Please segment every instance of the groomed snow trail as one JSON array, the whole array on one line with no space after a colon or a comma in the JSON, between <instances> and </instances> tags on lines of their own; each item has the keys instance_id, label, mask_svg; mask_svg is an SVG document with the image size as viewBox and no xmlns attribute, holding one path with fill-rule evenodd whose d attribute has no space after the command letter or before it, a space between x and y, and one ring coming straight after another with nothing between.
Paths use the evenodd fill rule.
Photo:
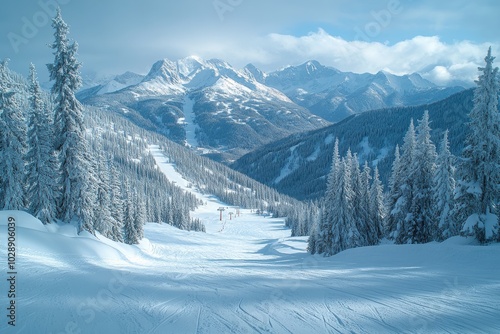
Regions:
<instances>
[{"instance_id":1,"label":"groomed snow trail","mask_svg":"<svg viewBox=\"0 0 500 334\"><path fill-rule=\"evenodd\" d=\"M195 114L193 109L194 107L194 101L187 95L185 96L183 107L184 118L185 124L186 138L186 142L190 147L195 148L199 147L196 137L196 129L199 127L194 123L195 118Z\"/></svg>"},{"instance_id":2,"label":"groomed snow trail","mask_svg":"<svg viewBox=\"0 0 500 334\"><path fill-rule=\"evenodd\" d=\"M15 216L17 222L17 325L14 329L7 326L4 315L0 325L0 333L358 333L500 333L500 245L478 246L463 238L454 238L440 244L394 246L386 245L348 250L330 258L306 254L307 238L290 238L282 220L259 216L247 210L232 220L226 215L221 223L216 208L226 205L212 197L202 195L187 186L186 182L155 148L150 148L163 171L180 185L204 198L207 203L194 214L207 224L207 234L182 231L166 225L146 224L145 238L138 247L117 244L100 236L76 235L73 226L44 225L23 212L0 212L0 255L4 276L7 261L5 248L7 216ZM2 282L0 293L5 296L7 286ZM5 310L7 300L2 296L0 307Z\"/></svg>"}]
</instances>

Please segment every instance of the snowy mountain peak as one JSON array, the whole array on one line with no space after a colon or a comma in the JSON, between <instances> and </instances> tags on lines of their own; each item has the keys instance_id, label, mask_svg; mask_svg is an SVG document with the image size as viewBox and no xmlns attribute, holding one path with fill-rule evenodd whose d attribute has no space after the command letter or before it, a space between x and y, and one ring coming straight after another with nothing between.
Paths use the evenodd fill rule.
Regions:
<instances>
[{"instance_id":1,"label":"snowy mountain peak","mask_svg":"<svg viewBox=\"0 0 500 334\"><path fill-rule=\"evenodd\" d=\"M219 59L211 59L207 61L207 65L208 64L218 69L232 69L232 67L230 64L223 60Z\"/></svg>"},{"instance_id":2,"label":"snowy mountain peak","mask_svg":"<svg viewBox=\"0 0 500 334\"><path fill-rule=\"evenodd\" d=\"M380 84L384 86L390 86L394 88L395 81L397 81L397 79L392 75L388 72L384 71L380 71L375 74L372 83L375 83Z\"/></svg>"},{"instance_id":3,"label":"snowy mountain peak","mask_svg":"<svg viewBox=\"0 0 500 334\"><path fill-rule=\"evenodd\" d=\"M389 80L389 76L390 77L393 75L387 71L383 70L379 71L375 74L375 79L385 80Z\"/></svg>"},{"instance_id":4,"label":"snowy mountain peak","mask_svg":"<svg viewBox=\"0 0 500 334\"><path fill-rule=\"evenodd\" d=\"M307 72L310 73L312 73L316 71L322 67L323 67L319 62L312 60L313 61L309 61L304 64L305 67Z\"/></svg>"},{"instance_id":5,"label":"snowy mountain peak","mask_svg":"<svg viewBox=\"0 0 500 334\"><path fill-rule=\"evenodd\" d=\"M164 60L157 61L152 67L148 75L144 78L143 82L152 81L150 80L160 79L167 83L173 84L180 82L180 80L177 69L177 64L167 59L162 59Z\"/></svg>"},{"instance_id":6,"label":"snowy mountain peak","mask_svg":"<svg viewBox=\"0 0 500 334\"><path fill-rule=\"evenodd\" d=\"M314 72L319 72L323 70L325 67L318 62L313 60L310 60L296 67L291 67L287 69L292 70L295 72L301 73L303 75L309 75L313 76L317 74Z\"/></svg>"},{"instance_id":7,"label":"snowy mountain peak","mask_svg":"<svg viewBox=\"0 0 500 334\"><path fill-rule=\"evenodd\" d=\"M266 79L267 75L266 73L262 71L252 64L248 64L244 67L243 71L247 74L251 76L254 80L260 83L264 84Z\"/></svg>"},{"instance_id":8,"label":"snowy mountain peak","mask_svg":"<svg viewBox=\"0 0 500 334\"><path fill-rule=\"evenodd\" d=\"M312 81L325 80L325 86L331 86L332 82L338 81L338 77L343 74L334 68L325 66L314 60L311 60L297 66L290 66L280 70L270 73L267 79L266 83L276 88L287 90L291 87L293 89L303 86ZM341 81L344 81L344 76L342 76Z\"/></svg>"},{"instance_id":9,"label":"snowy mountain peak","mask_svg":"<svg viewBox=\"0 0 500 334\"><path fill-rule=\"evenodd\" d=\"M409 91L413 91L419 89L429 89L437 87L434 84L427 80L423 79L420 75L416 73L409 75L398 76L387 71L382 70L378 72L374 77L373 83L380 84L391 88L396 91L400 92Z\"/></svg>"},{"instance_id":10,"label":"snowy mountain peak","mask_svg":"<svg viewBox=\"0 0 500 334\"><path fill-rule=\"evenodd\" d=\"M175 95L184 93L185 90L178 72L177 63L167 59L163 59L155 63L146 77L137 85L128 87L128 89L135 97L145 95Z\"/></svg>"},{"instance_id":11,"label":"snowy mountain peak","mask_svg":"<svg viewBox=\"0 0 500 334\"><path fill-rule=\"evenodd\" d=\"M205 61L201 58L197 56L190 56L183 59L177 60L177 69L180 76L185 79L191 78L195 76L199 71L203 69L206 65Z\"/></svg>"},{"instance_id":12,"label":"snowy mountain peak","mask_svg":"<svg viewBox=\"0 0 500 334\"><path fill-rule=\"evenodd\" d=\"M414 73L407 76L409 80L413 83L413 85L419 88L432 88L437 87L436 85L428 80L424 79L421 75L417 73Z\"/></svg>"}]
</instances>

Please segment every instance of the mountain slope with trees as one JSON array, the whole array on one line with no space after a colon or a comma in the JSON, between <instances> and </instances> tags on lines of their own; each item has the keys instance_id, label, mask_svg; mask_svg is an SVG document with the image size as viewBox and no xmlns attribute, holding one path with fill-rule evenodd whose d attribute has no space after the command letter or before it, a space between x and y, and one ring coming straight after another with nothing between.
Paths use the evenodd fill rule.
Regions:
<instances>
[{"instance_id":1,"label":"mountain slope with trees","mask_svg":"<svg viewBox=\"0 0 500 334\"><path fill-rule=\"evenodd\" d=\"M305 205L209 159L201 157L183 146L176 144L162 136L138 127L121 115L97 108L81 105L74 95L80 84L79 65L76 56L77 44L68 39L69 30L59 10L52 24L55 31L54 63L47 66L54 84L50 95L41 91L33 65L27 80L9 70L5 61L0 66L0 154L3 173L0 179L0 205L3 210L26 210L45 223L73 224L79 233L101 234L115 241L136 244L143 238L143 227L146 222L166 223L185 230L204 231L203 222L191 219L190 212L202 204L195 196L174 184L159 169L150 151L151 145L159 145L181 173L203 192L218 196L228 204L257 209L277 215L284 215Z\"/></svg>"},{"instance_id":2,"label":"mountain slope with trees","mask_svg":"<svg viewBox=\"0 0 500 334\"><path fill-rule=\"evenodd\" d=\"M282 140L271 143L238 159L231 167L288 195L301 199L318 199L324 195L326 188L326 176L329 172L332 161L332 154L335 138L339 138L339 150L342 156L350 149L357 154L361 164L365 161L377 163L382 182L387 186L396 145L401 144L411 118L420 120L425 110L428 110L432 128L431 135L433 142L439 142L447 129L449 133L450 151L457 156L464 146L465 133L463 124L468 123L468 114L473 106L473 90L465 90L436 103L413 107L400 107L370 111L350 117L338 123L319 130L293 135Z\"/></svg>"},{"instance_id":3,"label":"mountain slope with trees","mask_svg":"<svg viewBox=\"0 0 500 334\"><path fill-rule=\"evenodd\" d=\"M454 160L448 148L448 131L444 133L439 156L432 140L429 113L426 109L416 128L412 118L400 149L396 146L389 191L386 203L380 202L382 208L386 205L386 219L372 219L377 212L377 203L369 203L378 197L370 193L370 189L377 189L377 172L370 187L369 183L371 172L366 162L364 172L360 171L357 156L348 149L346 156L340 160L338 143L336 139L325 198L321 199L321 213L317 215L309 242L309 253L319 253L329 257L347 249L378 244L384 235L396 244L423 244L432 241L442 241L455 235L472 236L481 244L500 241L500 225L498 212L500 200L500 112L498 108L500 89L498 81L498 68L494 68L490 48L485 60L487 66L478 68L481 72L474 94L474 105L469 115L468 132L462 154L458 163L457 184L454 179Z\"/></svg>"}]
</instances>

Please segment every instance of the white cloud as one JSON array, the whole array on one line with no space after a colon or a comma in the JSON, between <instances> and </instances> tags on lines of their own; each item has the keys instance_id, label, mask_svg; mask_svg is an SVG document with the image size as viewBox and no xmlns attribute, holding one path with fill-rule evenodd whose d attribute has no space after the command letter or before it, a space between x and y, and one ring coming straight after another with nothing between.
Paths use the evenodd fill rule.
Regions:
<instances>
[{"instance_id":1,"label":"white cloud","mask_svg":"<svg viewBox=\"0 0 500 334\"><path fill-rule=\"evenodd\" d=\"M440 83L441 84L446 83L450 81L452 77L452 75L448 69L446 67L438 65L439 66L436 66L429 72L425 75L430 79L433 79L436 83Z\"/></svg>"},{"instance_id":2,"label":"white cloud","mask_svg":"<svg viewBox=\"0 0 500 334\"><path fill-rule=\"evenodd\" d=\"M250 61L265 69L277 68L282 66L299 64L308 60L315 59L326 65L335 67L343 71L350 71L360 73L366 72L373 73L383 70L396 74L404 74L417 72L429 79L439 84L445 84L456 80L471 82L477 78L477 67L483 63L488 47L492 46L494 54L500 55L500 48L498 44L488 43L479 44L468 41L458 41L451 44L442 42L438 36L419 36L390 45L377 42L353 41L347 41L340 37L333 36L320 29L319 31L300 37L278 34L271 34L263 38L223 52L231 62L238 64Z\"/></svg>"}]
</instances>

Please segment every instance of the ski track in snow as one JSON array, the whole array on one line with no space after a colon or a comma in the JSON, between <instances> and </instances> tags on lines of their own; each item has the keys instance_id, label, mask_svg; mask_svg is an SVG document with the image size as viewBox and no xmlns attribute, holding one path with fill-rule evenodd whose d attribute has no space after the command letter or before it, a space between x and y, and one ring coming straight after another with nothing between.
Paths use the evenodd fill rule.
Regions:
<instances>
[{"instance_id":1,"label":"ski track in snow","mask_svg":"<svg viewBox=\"0 0 500 334\"><path fill-rule=\"evenodd\" d=\"M190 95L186 95L183 106L183 111L185 119L186 142L190 147L195 148L199 146L198 142L196 138L196 130L198 127L194 122L195 116L193 108L194 106L194 101L188 97Z\"/></svg>"},{"instance_id":2,"label":"ski track in snow","mask_svg":"<svg viewBox=\"0 0 500 334\"><path fill-rule=\"evenodd\" d=\"M193 213L206 224L207 234L182 231L166 225L146 224L145 238L138 247L116 244L100 236L98 241L91 235L76 237L67 226L44 226L19 212L0 212L0 240L6 240L6 218L14 214L19 222L17 229L17 325L14 331L6 325L5 314L0 325L0 333L292 333L500 333L500 245L476 246L461 237L439 244L394 246L386 245L348 250L330 258L307 255L307 238L291 238L282 220L259 216L247 210L231 221L225 216L221 223L216 208L225 205L212 196L203 195L189 184L155 146L149 148L162 171L179 186L193 193L207 203ZM3 245L0 252L5 275L6 251ZM2 296L1 305L5 311L6 299ZM65 235L52 232L65 230ZM6 288L2 283L2 295Z\"/></svg>"}]
</instances>

